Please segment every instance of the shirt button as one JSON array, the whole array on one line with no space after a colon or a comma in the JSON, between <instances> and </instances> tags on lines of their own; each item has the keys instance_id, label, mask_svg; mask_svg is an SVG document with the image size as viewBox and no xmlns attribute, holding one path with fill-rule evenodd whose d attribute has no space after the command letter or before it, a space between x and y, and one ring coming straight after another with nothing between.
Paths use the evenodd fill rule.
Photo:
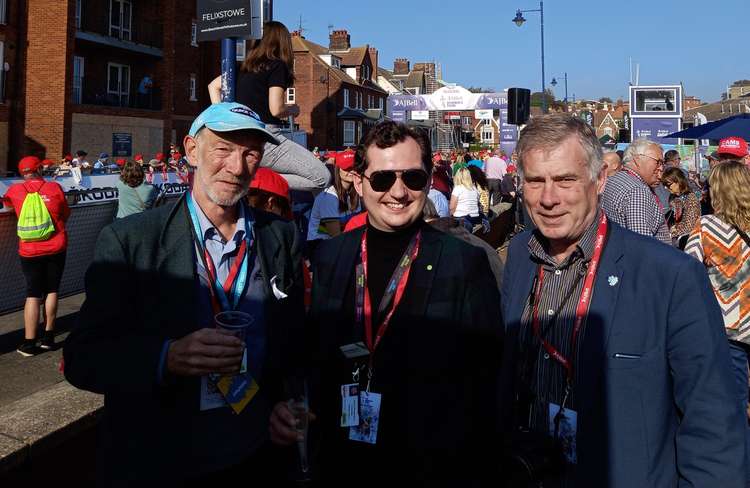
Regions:
<instances>
[{"instance_id":1,"label":"shirt button","mask_svg":"<svg viewBox=\"0 0 750 488\"><path fill-rule=\"evenodd\" d=\"M544 353L544 356L543 356L545 360L549 360L550 356L548 353Z\"/></svg>"},{"instance_id":2,"label":"shirt button","mask_svg":"<svg viewBox=\"0 0 750 488\"><path fill-rule=\"evenodd\" d=\"M561 270L558 269L557 271L556 269L554 274L558 276L561 275Z\"/></svg>"},{"instance_id":3,"label":"shirt button","mask_svg":"<svg viewBox=\"0 0 750 488\"><path fill-rule=\"evenodd\" d=\"M547 312L547 313L549 316L553 316L555 312L553 311L555 310L549 309Z\"/></svg>"}]
</instances>

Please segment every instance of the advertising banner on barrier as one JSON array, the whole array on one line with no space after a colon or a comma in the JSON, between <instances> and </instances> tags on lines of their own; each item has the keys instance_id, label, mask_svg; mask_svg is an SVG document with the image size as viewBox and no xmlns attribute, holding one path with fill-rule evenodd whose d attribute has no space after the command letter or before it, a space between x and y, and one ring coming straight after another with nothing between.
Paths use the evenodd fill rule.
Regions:
<instances>
[{"instance_id":1,"label":"advertising banner on barrier","mask_svg":"<svg viewBox=\"0 0 750 488\"><path fill-rule=\"evenodd\" d=\"M424 110L416 110L411 112L411 120L429 120L429 111Z\"/></svg>"},{"instance_id":2,"label":"advertising banner on barrier","mask_svg":"<svg viewBox=\"0 0 750 488\"><path fill-rule=\"evenodd\" d=\"M64 177L55 179L45 178L49 181L54 181L60 184L66 193L75 192L80 192L78 204L84 204L88 202L98 202L118 199L118 193L115 182L120 178L119 174L102 175L84 176L80 185L77 185L72 177ZM167 180L162 180L162 173L155 173L153 177L153 184L159 191L167 196L181 194L189 189L189 185L181 181L175 173L167 173ZM0 179L0 196L4 195L12 184L23 181L21 178Z\"/></svg>"}]
</instances>

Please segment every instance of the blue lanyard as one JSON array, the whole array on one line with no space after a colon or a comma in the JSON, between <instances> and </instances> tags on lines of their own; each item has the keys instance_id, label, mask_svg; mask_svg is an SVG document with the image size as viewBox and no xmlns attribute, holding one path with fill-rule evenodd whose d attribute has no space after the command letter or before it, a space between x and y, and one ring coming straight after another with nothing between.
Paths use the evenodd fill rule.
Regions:
<instances>
[{"instance_id":1,"label":"blue lanyard","mask_svg":"<svg viewBox=\"0 0 750 488\"><path fill-rule=\"evenodd\" d=\"M247 250L242 259L241 267L235 280L231 292L231 303L224 290L223 284L219 281L218 274L218 266L212 262L215 271L215 275L212 280L209 270L209 263L204 262L204 266L208 275L209 281L213 281L212 286L215 295L223 311L236 310L243 294L247 283L249 264L252 260L247 257L252 255L252 246L253 242L251 229L248 216L249 212L245 208L245 239L247 246ZM204 261L211 258L204 245L203 239L203 235L191 193L187 192L186 201L191 219L195 236L195 242L199 249Z\"/></svg>"}]
</instances>

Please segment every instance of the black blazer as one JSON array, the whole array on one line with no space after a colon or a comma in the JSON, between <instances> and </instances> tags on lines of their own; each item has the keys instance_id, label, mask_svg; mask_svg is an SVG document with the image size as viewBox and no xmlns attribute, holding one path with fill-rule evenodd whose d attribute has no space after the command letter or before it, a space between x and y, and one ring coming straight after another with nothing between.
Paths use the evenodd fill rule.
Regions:
<instances>
[{"instance_id":1,"label":"black blazer","mask_svg":"<svg viewBox=\"0 0 750 488\"><path fill-rule=\"evenodd\" d=\"M166 384L157 384L157 371L164 340L180 338L199 329L196 261L187 208L183 197L177 203L119 220L103 229L97 243L94 259L86 274L86 300L81 308L79 324L66 340L64 351L66 379L77 387L105 395L105 415L102 424L105 471L114 476L129 473L136 479L139 471L146 473L172 462L191 463L190 459L181 458L182 449L191 443L190 422L200 421L199 377L170 377ZM267 290L266 319L268 326L267 349L262 386L274 401L281 399L281 378L301 354L304 315L300 243L294 225L255 209L254 230L260 264ZM269 280L274 275L278 276L276 285L289 296L280 300L274 299Z\"/></svg>"},{"instance_id":2,"label":"black blazer","mask_svg":"<svg viewBox=\"0 0 750 488\"><path fill-rule=\"evenodd\" d=\"M412 482L416 486L469 486L491 477L489 471L498 464L492 458L492 445L501 446L493 434L498 402L495 392L501 356L503 331L499 293L484 251L437 230L424 224L422 246L413 265L404 296L375 355L375 379L372 391L382 394L381 416L376 447L348 440L348 430L338 425L341 408L340 385L352 382L351 365L339 351L339 346L363 339L363 332L354 325L354 279L363 227L320 244L315 267L311 316L314 350L314 380L313 409L320 414L317 426L319 472L324 480L334 483L347 475L368 486L395 479Z\"/></svg>"}]
</instances>

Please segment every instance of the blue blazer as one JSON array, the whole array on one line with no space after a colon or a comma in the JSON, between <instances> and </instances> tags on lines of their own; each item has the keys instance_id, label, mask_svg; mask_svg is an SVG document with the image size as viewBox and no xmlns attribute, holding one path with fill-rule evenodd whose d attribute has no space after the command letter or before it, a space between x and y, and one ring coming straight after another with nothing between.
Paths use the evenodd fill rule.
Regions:
<instances>
[{"instance_id":1,"label":"blue blazer","mask_svg":"<svg viewBox=\"0 0 750 488\"><path fill-rule=\"evenodd\" d=\"M580 380L575 386L578 405L578 465L572 472L576 487L744 487L744 438L747 421L738 401L721 313L703 266L697 260L652 238L638 235L610 222L608 239L602 256L577 367ZM525 231L511 242L505 271L502 301L506 325L504 394L513 396L520 321L537 270L527 246L531 233Z\"/></svg>"}]
</instances>

